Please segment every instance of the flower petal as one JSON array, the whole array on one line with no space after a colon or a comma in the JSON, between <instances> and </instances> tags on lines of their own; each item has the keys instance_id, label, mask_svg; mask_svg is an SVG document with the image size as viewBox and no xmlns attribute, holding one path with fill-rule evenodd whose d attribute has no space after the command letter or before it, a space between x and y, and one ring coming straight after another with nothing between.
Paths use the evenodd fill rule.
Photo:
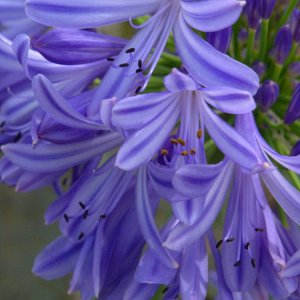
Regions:
<instances>
[{"instance_id":1,"label":"flower petal","mask_svg":"<svg viewBox=\"0 0 300 300\"><path fill-rule=\"evenodd\" d=\"M182 0L181 4L183 16L187 23L192 27L201 31L208 32L218 31L230 26L236 22L240 15L245 4L245 1L229 0L223 1L216 3L216 0L196 1L188 1Z\"/></svg>"},{"instance_id":2,"label":"flower petal","mask_svg":"<svg viewBox=\"0 0 300 300\"><path fill-rule=\"evenodd\" d=\"M252 94L255 94L259 85L258 75L249 68L241 63L218 51L212 46L199 37L197 34L191 31L181 16L178 19L174 27L174 37L177 50L187 70L190 72L197 82L207 87L226 86L248 91Z\"/></svg>"},{"instance_id":3,"label":"flower petal","mask_svg":"<svg viewBox=\"0 0 300 300\"><path fill-rule=\"evenodd\" d=\"M298 276L300 273L300 250L298 250L288 261L284 269L280 274L284 277L291 277Z\"/></svg>"},{"instance_id":4,"label":"flower petal","mask_svg":"<svg viewBox=\"0 0 300 300\"><path fill-rule=\"evenodd\" d=\"M112 1L108 0L88 0L82 1L72 0L64 2L60 0L26 0L26 12L30 18L37 22L56 27L69 28L88 28L101 26L125 21L132 17L142 16L155 11L161 2L157 0L125 0L116 0Z\"/></svg>"}]
</instances>

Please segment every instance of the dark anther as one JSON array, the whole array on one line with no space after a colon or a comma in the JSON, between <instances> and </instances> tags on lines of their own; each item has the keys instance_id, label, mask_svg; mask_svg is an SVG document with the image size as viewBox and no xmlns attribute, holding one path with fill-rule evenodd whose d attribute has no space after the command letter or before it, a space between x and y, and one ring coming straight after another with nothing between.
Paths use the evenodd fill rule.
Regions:
<instances>
[{"instance_id":1,"label":"dark anther","mask_svg":"<svg viewBox=\"0 0 300 300\"><path fill-rule=\"evenodd\" d=\"M66 222L68 223L69 221L69 216L67 214L63 214L65 215L63 216Z\"/></svg>"},{"instance_id":2,"label":"dark anther","mask_svg":"<svg viewBox=\"0 0 300 300\"><path fill-rule=\"evenodd\" d=\"M115 61L115 58L111 57L108 57L107 60L108 61L112 62Z\"/></svg>"},{"instance_id":3,"label":"dark anther","mask_svg":"<svg viewBox=\"0 0 300 300\"><path fill-rule=\"evenodd\" d=\"M194 148L190 150L190 153L191 155L195 155L196 154L196 150Z\"/></svg>"},{"instance_id":4,"label":"dark anther","mask_svg":"<svg viewBox=\"0 0 300 300\"><path fill-rule=\"evenodd\" d=\"M139 93L142 87L141 86L137 87L137 88L135 92L137 95Z\"/></svg>"},{"instance_id":5,"label":"dark anther","mask_svg":"<svg viewBox=\"0 0 300 300\"><path fill-rule=\"evenodd\" d=\"M238 261L232 266L236 267L240 266L241 262L240 260Z\"/></svg>"},{"instance_id":6,"label":"dark anther","mask_svg":"<svg viewBox=\"0 0 300 300\"><path fill-rule=\"evenodd\" d=\"M251 259L251 264L253 268L256 268L256 263L255 259Z\"/></svg>"},{"instance_id":7,"label":"dark anther","mask_svg":"<svg viewBox=\"0 0 300 300\"><path fill-rule=\"evenodd\" d=\"M86 210L83 215L83 219L86 219L88 217L89 213L89 212L90 211Z\"/></svg>"},{"instance_id":8,"label":"dark anther","mask_svg":"<svg viewBox=\"0 0 300 300\"><path fill-rule=\"evenodd\" d=\"M19 133L15 136L14 141L14 142L18 142L21 138L22 137L22 133L21 132L17 132Z\"/></svg>"},{"instance_id":9,"label":"dark anther","mask_svg":"<svg viewBox=\"0 0 300 300\"><path fill-rule=\"evenodd\" d=\"M173 145L178 145L178 141L174 138L171 138L170 141Z\"/></svg>"},{"instance_id":10,"label":"dark anther","mask_svg":"<svg viewBox=\"0 0 300 300\"><path fill-rule=\"evenodd\" d=\"M141 68L142 68L142 60L139 60L138 63L138 67Z\"/></svg>"},{"instance_id":11,"label":"dark anther","mask_svg":"<svg viewBox=\"0 0 300 300\"><path fill-rule=\"evenodd\" d=\"M126 50L126 53L131 53L135 52L135 48L130 48Z\"/></svg>"},{"instance_id":12,"label":"dark anther","mask_svg":"<svg viewBox=\"0 0 300 300\"><path fill-rule=\"evenodd\" d=\"M144 71L143 70L142 68L138 68L137 70L136 68L136 73L140 73Z\"/></svg>"},{"instance_id":13,"label":"dark anther","mask_svg":"<svg viewBox=\"0 0 300 300\"><path fill-rule=\"evenodd\" d=\"M229 243L234 241L236 239L232 237L228 239L227 238L226 242Z\"/></svg>"},{"instance_id":14,"label":"dark anther","mask_svg":"<svg viewBox=\"0 0 300 300\"><path fill-rule=\"evenodd\" d=\"M170 288L166 287L162 290L162 294L165 294L168 290Z\"/></svg>"},{"instance_id":15,"label":"dark anther","mask_svg":"<svg viewBox=\"0 0 300 300\"><path fill-rule=\"evenodd\" d=\"M84 237L84 233L82 231L78 237L78 240L80 240Z\"/></svg>"},{"instance_id":16,"label":"dark anther","mask_svg":"<svg viewBox=\"0 0 300 300\"><path fill-rule=\"evenodd\" d=\"M101 216L100 214L99 220L102 220L106 218L106 216L107 215L103 214Z\"/></svg>"},{"instance_id":17,"label":"dark anther","mask_svg":"<svg viewBox=\"0 0 300 300\"><path fill-rule=\"evenodd\" d=\"M222 245L223 241L224 240L221 240L217 242L216 247L217 248L218 248Z\"/></svg>"},{"instance_id":18,"label":"dark anther","mask_svg":"<svg viewBox=\"0 0 300 300\"><path fill-rule=\"evenodd\" d=\"M247 251L248 250L250 246L250 244L251 243L247 242L244 247Z\"/></svg>"},{"instance_id":19,"label":"dark anther","mask_svg":"<svg viewBox=\"0 0 300 300\"><path fill-rule=\"evenodd\" d=\"M2 121L0 125L0 128L4 127L6 122L4 121Z\"/></svg>"},{"instance_id":20,"label":"dark anther","mask_svg":"<svg viewBox=\"0 0 300 300\"><path fill-rule=\"evenodd\" d=\"M264 232L264 229L262 228L255 228L255 231L258 232Z\"/></svg>"},{"instance_id":21,"label":"dark anther","mask_svg":"<svg viewBox=\"0 0 300 300\"><path fill-rule=\"evenodd\" d=\"M183 156L188 156L188 151L182 151L181 154Z\"/></svg>"},{"instance_id":22,"label":"dark anther","mask_svg":"<svg viewBox=\"0 0 300 300\"><path fill-rule=\"evenodd\" d=\"M79 202L80 207L83 209L85 209L86 206L81 202Z\"/></svg>"},{"instance_id":23,"label":"dark anther","mask_svg":"<svg viewBox=\"0 0 300 300\"><path fill-rule=\"evenodd\" d=\"M124 68L129 66L129 63L123 63L118 66Z\"/></svg>"}]
</instances>

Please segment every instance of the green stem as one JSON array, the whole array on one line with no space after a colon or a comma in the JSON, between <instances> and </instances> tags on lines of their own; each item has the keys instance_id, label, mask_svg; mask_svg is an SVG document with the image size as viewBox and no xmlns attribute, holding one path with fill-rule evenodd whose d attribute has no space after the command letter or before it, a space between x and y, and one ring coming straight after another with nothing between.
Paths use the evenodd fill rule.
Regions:
<instances>
[{"instance_id":1,"label":"green stem","mask_svg":"<svg viewBox=\"0 0 300 300\"><path fill-rule=\"evenodd\" d=\"M239 43L238 36L239 32L237 26L234 26L233 29L233 40L232 38L233 44L233 55L235 59L239 61L241 60L240 53Z\"/></svg>"},{"instance_id":2,"label":"green stem","mask_svg":"<svg viewBox=\"0 0 300 300\"><path fill-rule=\"evenodd\" d=\"M292 48L284 64L285 68L286 67L293 62L296 58L297 51L299 46L299 44L295 42L293 42Z\"/></svg>"},{"instance_id":3,"label":"green stem","mask_svg":"<svg viewBox=\"0 0 300 300\"><path fill-rule=\"evenodd\" d=\"M268 47L268 42L269 24L269 20L267 19L263 19L262 22L261 26L260 39L260 49L259 58L261 61L265 61Z\"/></svg>"},{"instance_id":4,"label":"green stem","mask_svg":"<svg viewBox=\"0 0 300 300\"><path fill-rule=\"evenodd\" d=\"M272 75L272 78L276 83L279 79L282 71L283 65L276 63L274 69L274 71Z\"/></svg>"},{"instance_id":5,"label":"green stem","mask_svg":"<svg viewBox=\"0 0 300 300\"><path fill-rule=\"evenodd\" d=\"M277 29L276 32L287 22L297 5L299 1L300 0L290 0L287 8L283 15L281 17L276 28Z\"/></svg>"},{"instance_id":6,"label":"green stem","mask_svg":"<svg viewBox=\"0 0 300 300\"><path fill-rule=\"evenodd\" d=\"M254 29L250 28L248 33L247 48L246 59L246 63L249 65L251 65L253 61L253 55L254 49L255 37L256 31Z\"/></svg>"}]
</instances>

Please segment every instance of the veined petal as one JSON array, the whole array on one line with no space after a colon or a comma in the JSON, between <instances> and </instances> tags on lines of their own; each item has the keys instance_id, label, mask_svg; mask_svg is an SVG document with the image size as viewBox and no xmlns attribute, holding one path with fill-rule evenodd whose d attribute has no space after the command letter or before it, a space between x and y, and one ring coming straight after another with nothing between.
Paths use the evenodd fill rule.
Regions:
<instances>
[{"instance_id":1,"label":"veined petal","mask_svg":"<svg viewBox=\"0 0 300 300\"><path fill-rule=\"evenodd\" d=\"M89 120L73 108L56 90L49 80L43 75L39 74L33 78L32 84L36 99L39 103L42 109L61 124L74 128L92 130L98 130L105 129L105 126L99 124L93 121Z\"/></svg>"},{"instance_id":2,"label":"veined petal","mask_svg":"<svg viewBox=\"0 0 300 300\"><path fill-rule=\"evenodd\" d=\"M249 68L241 63L218 51L212 46L201 38L188 27L182 16L176 21L174 28L174 37L177 50L186 68L192 75L196 81L207 87L226 86L248 91L252 94L255 94L259 85L259 80L257 74Z\"/></svg>"},{"instance_id":3,"label":"veined petal","mask_svg":"<svg viewBox=\"0 0 300 300\"><path fill-rule=\"evenodd\" d=\"M172 92L192 90L197 90L198 86L196 82L189 76L181 72L174 68L171 73L164 78L164 84L168 91Z\"/></svg>"},{"instance_id":4,"label":"veined petal","mask_svg":"<svg viewBox=\"0 0 300 300\"><path fill-rule=\"evenodd\" d=\"M223 112L231 114L242 114L247 113L255 109L256 105L253 98L249 92L236 89L232 88L222 87L215 87L217 88L211 87L213 88L205 88L203 89L205 100L211 105L217 109Z\"/></svg>"},{"instance_id":5,"label":"veined petal","mask_svg":"<svg viewBox=\"0 0 300 300\"><path fill-rule=\"evenodd\" d=\"M82 141L65 145L45 144L40 144L34 150L31 144L9 144L2 147L2 149L8 159L28 171L40 173L47 173L66 169L79 164L118 146L122 141L122 139L118 133L110 133L108 134L102 135Z\"/></svg>"},{"instance_id":6,"label":"veined petal","mask_svg":"<svg viewBox=\"0 0 300 300\"><path fill-rule=\"evenodd\" d=\"M161 1L155 0L116 0L112 1L108 0L86 0L82 1L72 0L64 2L60 0L26 0L26 12L30 18L37 22L55 27L72 28L88 28L101 26L125 21L132 17L142 16L154 12L158 7Z\"/></svg>"},{"instance_id":7,"label":"veined petal","mask_svg":"<svg viewBox=\"0 0 300 300\"><path fill-rule=\"evenodd\" d=\"M165 241L164 246L171 249L177 250L181 250L189 244L195 241L205 234L212 224L217 216L221 208L231 181L231 173L233 169L234 165L232 162L228 162L224 167L222 171L216 179L211 188L207 194L205 201L205 206L202 214L200 218L196 222L189 226L178 224L170 234L167 240Z\"/></svg>"},{"instance_id":8,"label":"veined petal","mask_svg":"<svg viewBox=\"0 0 300 300\"><path fill-rule=\"evenodd\" d=\"M117 166L125 170L127 170L135 168L146 162L150 161L153 156L170 133L176 123L179 116L180 108L177 101L173 99L173 101L166 108L163 112L159 114L156 118L129 137L119 150L116 162L116 166Z\"/></svg>"},{"instance_id":9,"label":"veined petal","mask_svg":"<svg viewBox=\"0 0 300 300\"><path fill-rule=\"evenodd\" d=\"M183 16L187 23L194 28L205 32L209 32L218 31L225 28L230 26L236 22L240 15L243 7L245 5L246 1L229 0L216 2L215 0L197 1L186 1L182 0L181 4Z\"/></svg>"},{"instance_id":10,"label":"veined petal","mask_svg":"<svg viewBox=\"0 0 300 300\"><path fill-rule=\"evenodd\" d=\"M112 121L114 125L123 129L138 129L143 126L147 124L157 117L158 115L163 113L173 102L178 102L176 94L167 92L163 92L161 93L153 93L140 95L127 98L123 99L116 104L113 108L112 113Z\"/></svg>"},{"instance_id":11,"label":"veined petal","mask_svg":"<svg viewBox=\"0 0 300 300\"><path fill-rule=\"evenodd\" d=\"M176 173L173 179L173 185L176 190L180 193L188 197L199 197L206 194L209 190L212 184L216 178L220 173L225 166L225 162L223 160L221 163L214 165L186 165L180 168Z\"/></svg>"},{"instance_id":12,"label":"veined petal","mask_svg":"<svg viewBox=\"0 0 300 300\"><path fill-rule=\"evenodd\" d=\"M284 269L280 274L284 277L291 277L298 276L300 273L300 250L298 250L288 261Z\"/></svg>"},{"instance_id":13,"label":"veined petal","mask_svg":"<svg viewBox=\"0 0 300 300\"><path fill-rule=\"evenodd\" d=\"M277 169L273 169L269 171L267 170L261 174L262 177L269 190L277 201L280 206L284 209L288 216L298 224L300 224L300 192L293 187L281 174Z\"/></svg>"},{"instance_id":14,"label":"veined petal","mask_svg":"<svg viewBox=\"0 0 300 300\"><path fill-rule=\"evenodd\" d=\"M226 156L234 161L241 166L249 170L254 169L260 162L257 154L252 147L249 142L245 139L234 129L214 113L211 110L205 102L201 103L203 110L203 115L206 129L211 137L214 141L218 147Z\"/></svg>"},{"instance_id":15,"label":"veined petal","mask_svg":"<svg viewBox=\"0 0 300 300\"><path fill-rule=\"evenodd\" d=\"M147 167L143 167L139 169L136 187L136 197L137 213L139 221L144 237L148 244L151 250L156 254L158 259L166 266L172 268L178 268L178 264L171 255L170 251L162 246L162 239L155 223L153 215L153 211L150 204L148 191L147 176Z\"/></svg>"},{"instance_id":16,"label":"veined petal","mask_svg":"<svg viewBox=\"0 0 300 300\"><path fill-rule=\"evenodd\" d=\"M0 16L1 22L5 21L6 20L14 20L25 17L24 8L24 1L3 0L0 0Z\"/></svg>"},{"instance_id":17,"label":"veined petal","mask_svg":"<svg viewBox=\"0 0 300 300\"><path fill-rule=\"evenodd\" d=\"M81 248L81 244L72 243L68 241L66 237L60 237L50 244L39 254L35 260L33 268L33 273L45 279L49 280L61 277L71 272L75 266L77 258L79 254Z\"/></svg>"}]
</instances>

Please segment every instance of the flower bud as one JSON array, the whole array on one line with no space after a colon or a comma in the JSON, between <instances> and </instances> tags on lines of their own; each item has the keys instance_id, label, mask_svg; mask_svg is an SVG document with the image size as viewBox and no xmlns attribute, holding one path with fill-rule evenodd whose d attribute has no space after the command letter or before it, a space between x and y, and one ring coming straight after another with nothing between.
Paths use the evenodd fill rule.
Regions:
<instances>
[{"instance_id":1,"label":"flower bud","mask_svg":"<svg viewBox=\"0 0 300 300\"><path fill-rule=\"evenodd\" d=\"M293 38L291 29L289 25L284 25L279 31L276 37L274 50L274 54L276 59L279 64L283 64L285 60L288 56L291 50L292 46Z\"/></svg>"},{"instance_id":2,"label":"flower bud","mask_svg":"<svg viewBox=\"0 0 300 300\"><path fill-rule=\"evenodd\" d=\"M290 155L293 156L295 156L300 154L300 141L298 141L295 145L291 151Z\"/></svg>"},{"instance_id":3,"label":"flower bud","mask_svg":"<svg viewBox=\"0 0 300 300\"><path fill-rule=\"evenodd\" d=\"M279 95L279 87L277 83L271 80L267 80L262 84L258 90L258 91L254 98L259 106L260 106L262 111L266 112L276 101Z\"/></svg>"},{"instance_id":4,"label":"flower bud","mask_svg":"<svg viewBox=\"0 0 300 300\"><path fill-rule=\"evenodd\" d=\"M276 0L258 0L258 12L261 18L265 19L269 19L273 10Z\"/></svg>"},{"instance_id":5,"label":"flower bud","mask_svg":"<svg viewBox=\"0 0 300 300\"><path fill-rule=\"evenodd\" d=\"M258 61L254 63L252 67L252 69L260 76L258 77L262 77L265 74L266 70L266 65L262 62L260 61Z\"/></svg>"},{"instance_id":6,"label":"flower bud","mask_svg":"<svg viewBox=\"0 0 300 300\"><path fill-rule=\"evenodd\" d=\"M291 101L288 107L285 117L285 122L286 124L290 124L297 120L299 117L300 119L300 84L298 84L296 88Z\"/></svg>"},{"instance_id":7,"label":"flower bud","mask_svg":"<svg viewBox=\"0 0 300 300\"><path fill-rule=\"evenodd\" d=\"M293 39L296 43L300 43L300 11L299 9L295 9L293 13L290 24L291 24L291 28L293 35Z\"/></svg>"},{"instance_id":8,"label":"flower bud","mask_svg":"<svg viewBox=\"0 0 300 300\"><path fill-rule=\"evenodd\" d=\"M248 0L246 5L245 6L244 10L246 15L248 19L248 23L250 28L255 29L258 27L260 20L260 18L258 12L258 0Z\"/></svg>"},{"instance_id":9,"label":"flower bud","mask_svg":"<svg viewBox=\"0 0 300 300\"><path fill-rule=\"evenodd\" d=\"M225 53L226 53L230 45L231 38L232 34L232 30L231 26L220 31L215 32L211 32L207 33L207 41L219 51Z\"/></svg>"}]
</instances>

